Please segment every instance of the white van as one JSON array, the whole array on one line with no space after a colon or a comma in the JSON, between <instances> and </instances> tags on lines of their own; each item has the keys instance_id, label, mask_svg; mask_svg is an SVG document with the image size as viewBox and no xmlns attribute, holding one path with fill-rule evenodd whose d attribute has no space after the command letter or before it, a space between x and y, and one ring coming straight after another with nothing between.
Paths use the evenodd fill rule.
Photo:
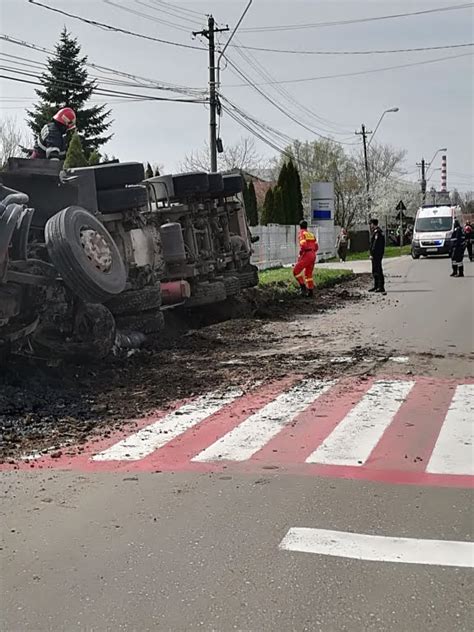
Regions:
<instances>
[{"instance_id":1,"label":"white van","mask_svg":"<svg viewBox=\"0 0 474 632\"><path fill-rule=\"evenodd\" d=\"M434 254L449 254L451 249L451 238L454 225L454 220L457 219L462 223L462 216L460 206L455 206L441 205L439 206L424 206L420 208L417 213L413 233L411 254L414 259L418 259L420 255L427 256Z\"/></svg>"}]
</instances>

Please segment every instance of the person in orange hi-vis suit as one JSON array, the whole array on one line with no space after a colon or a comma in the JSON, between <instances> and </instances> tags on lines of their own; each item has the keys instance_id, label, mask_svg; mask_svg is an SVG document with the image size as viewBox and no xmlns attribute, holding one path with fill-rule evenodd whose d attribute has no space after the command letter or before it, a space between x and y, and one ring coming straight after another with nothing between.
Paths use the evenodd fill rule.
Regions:
<instances>
[{"instance_id":1,"label":"person in orange hi-vis suit","mask_svg":"<svg viewBox=\"0 0 474 632\"><path fill-rule=\"evenodd\" d=\"M314 286L313 273L318 245L315 235L308 230L308 222L304 220L300 222L300 230L298 236L300 251L298 260L293 270L294 275L299 284L302 296L314 297Z\"/></svg>"}]
</instances>

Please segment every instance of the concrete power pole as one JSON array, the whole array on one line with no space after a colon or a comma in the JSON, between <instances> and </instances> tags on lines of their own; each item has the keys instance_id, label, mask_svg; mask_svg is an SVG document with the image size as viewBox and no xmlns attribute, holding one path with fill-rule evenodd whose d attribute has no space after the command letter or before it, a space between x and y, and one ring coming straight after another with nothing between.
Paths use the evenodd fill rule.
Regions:
<instances>
[{"instance_id":1,"label":"concrete power pole","mask_svg":"<svg viewBox=\"0 0 474 632\"><path fill-rule=\"evenodd\" d=\"M371 131L367 131L364 124L362 124L360 132L355 132L356 135L362 135L363 143L364 158L365 168L366 186L367 206L367 223L371 217L371 209L370 186L370 180L368 160L367 147L367 136L373 133Z\"/></svg>"},{"instance_id":2,"label":"concrete power pole","mask_svg":"<svg viewBox=\"0 0 474 632\"><path fill-rule=\"evenodd\" d=\"M417 163L417 166L421 167L421 186L422 200L422 204L424 204L426 200L426 189L427 185L426 176L426 172L425 161L423 157L420 162L422 163Z\"/></svg>"},{"instance_id":3,"label":"concrete power pole","mask_svg":"<svg viewBox=\"0 0 474 632\"><path fill-rule=\"evenodd\" d=\"M209 94L210 116L210 135L209 140L211 172L217 172L217 118L218 100L216 86L215 42L215 34L221 32L229 31L229 27L219 29L215 27L215 20L211 14L208 18L208 28L198 32L193 32L194 36L200 35L204 37L208 40L209 56Z\"/></svg>"}]
</instances>

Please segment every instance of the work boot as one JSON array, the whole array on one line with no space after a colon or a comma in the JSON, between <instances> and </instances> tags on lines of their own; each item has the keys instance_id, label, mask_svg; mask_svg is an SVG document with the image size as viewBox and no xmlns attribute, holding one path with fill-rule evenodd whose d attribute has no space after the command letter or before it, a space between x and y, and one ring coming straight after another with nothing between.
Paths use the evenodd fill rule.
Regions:
<instances>
[{"instance_id":1,"label":"work boot","mask_svg":"<svg viewBox=\"0 0 474 632\"><path fill-rule=\"evenodd\" d=\"M307 293L307 297L309 298L313 298L314 296L314 289L309 289Z\"/></svg>"},{"instance_id":2,"label":"work boot","mask_svg":"<svg viewBox=\"0 0 474 632\"><path fill-rule=\"evenodd\" d=\"M307 295L307 289L305 285L300 285L300 292L301 296L306 297Z\"/></svg>"},{"instance_id":3,"label":"work boot","mask_svg":"<svg viewBox=\"0 0 474 632\"><path fill-rule=\"evenodd\" d=\"M456 276L460 277L464 277L464 268L463 266L459 266L458 269L458 275Z\"/></svg>"},{"instance_id":4,"label":"work boot","mask_svg":"<svg viewBox=\"0 0 474 632\"><path fill-rule=\"evenodd\" d=\"M450 276L452 277L456 277L457 275L457 265L452 265L452 272Z\"/></svg>"},{"instance_id":5,"label":"work boot","mask_svg":"<svg viewBox=\"0 0 474 632\"><path fill-rule=\"evenodd\" d=\"M370 292L377 292L378 290L378 288L376 287L372 287L374 288L371 288L367 291Z\"/></svg>"}]
</instances>

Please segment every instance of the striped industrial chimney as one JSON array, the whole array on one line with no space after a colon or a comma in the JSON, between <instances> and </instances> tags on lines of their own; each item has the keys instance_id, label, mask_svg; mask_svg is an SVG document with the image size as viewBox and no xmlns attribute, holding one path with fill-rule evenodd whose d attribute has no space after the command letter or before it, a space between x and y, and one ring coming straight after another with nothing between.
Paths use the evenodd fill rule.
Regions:
<instances>
[{"instance_id":1,"label":"striped industrial chimney","mask_svg":"<svg viewBox=\"0 0 474 632\"><path fill-rule=\"evenodd\" d=\"M441 192L446 192L447 190L447 157L446 155L442 155L441 174Z\"/></svg>"}]
</instances>

